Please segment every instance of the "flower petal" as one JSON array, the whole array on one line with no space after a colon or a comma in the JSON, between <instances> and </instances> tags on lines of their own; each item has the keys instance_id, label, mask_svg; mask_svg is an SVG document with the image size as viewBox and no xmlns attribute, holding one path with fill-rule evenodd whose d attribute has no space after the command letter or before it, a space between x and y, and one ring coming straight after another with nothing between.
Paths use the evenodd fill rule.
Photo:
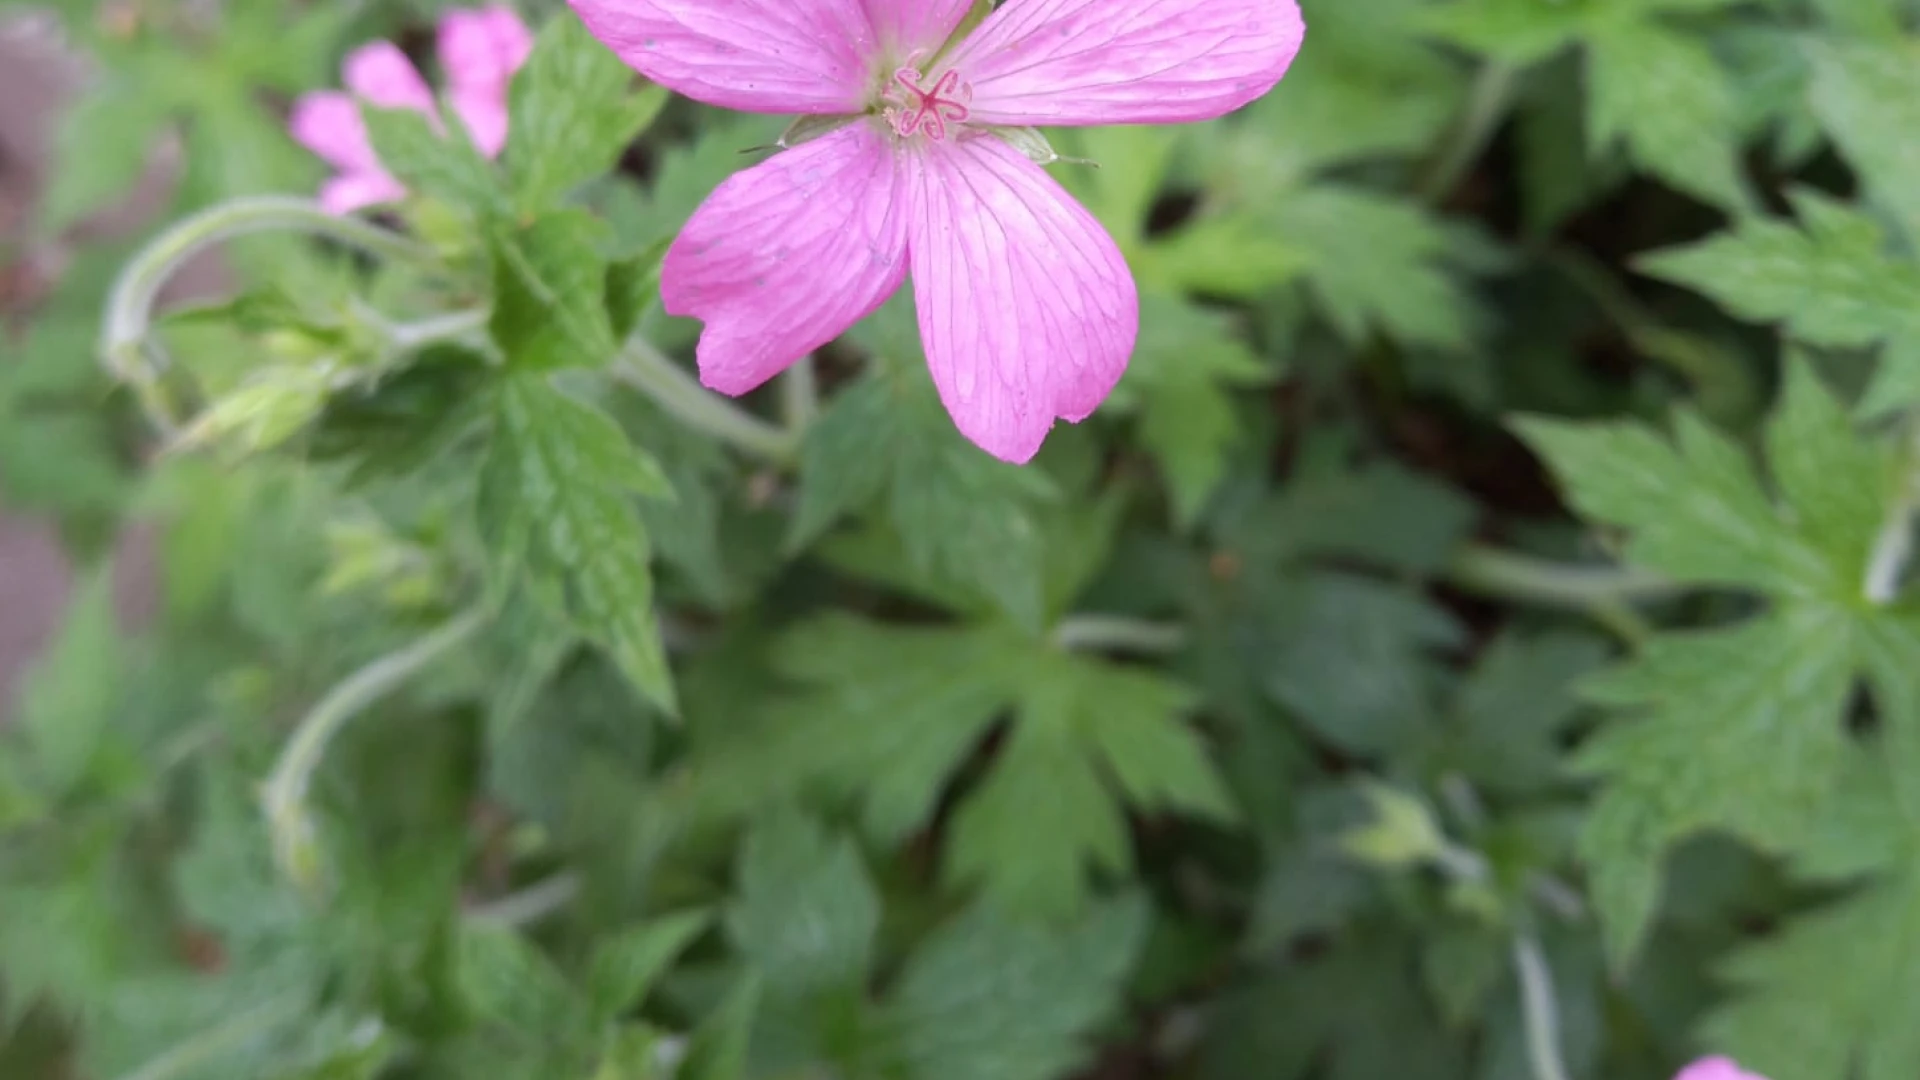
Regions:
<instances>
[{"instance_id":1,"label":"flower petal","mask_svg":"<svg viewBox=\"0 0 1920 1080\"><path fill-rule=\"evenodd\" d=\"M348 172L371 170L378 167L378 158L371 144L358 103L348 94L336 91L321 91L302 96L295 102L289 121L289 133L298 142L335 167Z\"/></svg>"},{"instance_id":2,"label":"flower petal","mask_svg":"<svg viewBox=\"0 0 1920 1080\"><path fill-rule=\"evenodd\" d=\"M631 66L651 80L688 97L717 106L748 112L827 114L862 112L874 76L872 65L878 46L862 0L569 0L590 31Z\"/></svg>"},{"instance_id":3,"label":"flower petal","mask_svg":"<svg viewBox=\"0 0 1920 1080\"><path fill-rule=\"evenodd\" d=\"M1744 1070L1732 1059L1722 1056L1713 1056L1696 1061L1676 1075L1675 1080L1766 1080L1764 1078Z\"/></svg>"},{"instance_id":4,"label":"flower petal","mask_svg":"<svg viewBox=\"0 0 1920 1080\"><path fill-rule=\"evenodd\" d=\"M488 158L496 157L504 148L507 142L509 125L509 108L504 85L497 90L486 88L458 88L450 92L451 108L460 119L475 147Z\"/></svg>"},{"instance_id":5,"label":"flower petal","mask_svg":"<svg viewBox=\"0 0 1920 1080\"><path fill-rule=\"evenodd\" d=\"M696 317L707 323L697 349L703 384L726 394L742 394L762 384L802 356L833 340L899 289L906 272L906 190L895 144L874 124L863 121L785 152L728 179L697 211L671 247L663 265L663 302L669 314Z\"/></svg>"},{"instance_id":6,"label":"flower petal","mask_svg":"<svg viewBox=\"0 0 1920 1080\"><path fill-rule=\"evenodd\" d=\"M930 54L944 45L964 19L972 5L972 0L862 0L871 23L883 48L892 54L890 58L897 63L905 63L909 55L921 49Z\"/></svg>"},{"instance_id":7,"label":"flower petal","mask_svg":"<svg viewBox=\"0 0 1920 1080\"><path fill-rule=\"evenodd\" d=\"M503 109L508 86L514 73L524 64L533 47L533 34L510 8L491 6L487 8L449 11L441 20L438 31L438 53L447 85L454 94L470 93L476 96L489 90L500 99Z\"/></svg>"},{"instance_id":8,"label":"flower petal","mask_svg":"<svg viewBox=\"0 0 1920 1080\"><path fill-rule=\"evenodd\" d=\"M327 181L321 188L319 201L323 209L332 214L345 215L370 206L400 201L405 196L406 190L397 179L378 169L360 172L348 172Z\"/></svg>"},{"instance_id":9,"label":"flower petal","mask_svg":"<svg viewBox=\"0 0 1920 1080\"><path fill-rule=\"evenodd\" d=\"M1268 92L1286 72L1304 40L1305 25L1296 0L1136 0L1120 5L1107 0L1008 0L939 68L958 71L973 85L972 120L976 123L1022 126L1170 123L1211 119L1244 106Z\"/></svg>"},{"instance_id":10,"label":"flower petal","mask_svg":"<svg viewBox=\"0 0 1920 1080\"><path fill-rule=\"evenodd\" d=\"M997 137L988 136L925 145L915 158L909 247L922 335L933 379L960 431L985 450L1009 462L1024 463L1036 453L1057 417L1077 422L1093 412L1120 380L1135 345L1139 321L1138 291L1120 249L1097 221L1036 164Z\"/></svg>"},{"instance_id":11,"label":"flower petal","mask_svg":"<svg viewBox=\"0 0 1920 1080\"><path fill-rule=\"evenodd\" d=\"M394 43L381 41L364 46L350 54L345 61L344 80L348 89L366 102L384 109L408 109L428 115L436 113L433 95L416 67Z\"/></svg>"}]
</instances>

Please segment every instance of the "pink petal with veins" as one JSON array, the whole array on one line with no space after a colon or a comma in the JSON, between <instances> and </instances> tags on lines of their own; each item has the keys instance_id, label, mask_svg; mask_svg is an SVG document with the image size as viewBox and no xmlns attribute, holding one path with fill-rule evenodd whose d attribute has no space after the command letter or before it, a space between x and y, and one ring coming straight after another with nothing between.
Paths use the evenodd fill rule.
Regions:
<instances>
[{"instance_id":1,"label":"pink petal with veins","mask_svg":"<svg viewBox=\"0 0 1920 1080\"><path fill-rule=\"evenodd\" d=\"M727 180L697 211L670 248L663 266L663 302L668 313L702 319L706 324L697 350L701 379L709 388L735 395L754 389L806 354L833 340L899 290L906 270L906 192L899 152L874 123L857 123L776 156Z\"/></svg>"},{"instance_id":2,"label":"pink petal with veins","mask_svg":"<svg viewBox=\"0 0 1920 1080\"><path fill-rule=\"evenodd\" d=\"M909 244L922 337L934 383L961 432L995 457L1022 464L1036 453L1057 418L1080 421L1098 407L1123 375L1138 335L1139 305L1135 282L1116 244L1097 221L1036 164L998 138L980 137L925 145L915 154Z\"/></svg>"},{"instance_id":3,"label":"pink petal with veins","mask_svg":"<svg viewBox=\"0 0 1920 1080\"><path fill-rule=\"evenodd\" d=\"M893 53L892 61L903 65L910 54L924 50L928 57L946 43L972 6L972 0L862 0L870 22L883 48Z\"/></svg>"},{"instance_id":4,"label":"pink petal with veins","mask_svg":"<svg viewBox=\"0 0 1920 1080\"><path fill-rule=\"evenodd\" d=\"M1305 24L1295 0L1007 0L939 68L959 71L973 86L972 112L975 123L1022 126L1170 123L1211 119L1239 108L1266 94L1287 71L1304 40Z\"/></svg>"},{"instance_id":5,"label":"pink petal with veins","mask_svg":"<svg viewBox=\"0 0 1920 1080\"><path fill-rule=\"evenodd\" d=\"M753 113L851 114L862 110L870 88L870 65L879 52L877 36L865 9L870 0L569 0L593 34L645 77L697 101Z\"/></svg>"}]
</instances>

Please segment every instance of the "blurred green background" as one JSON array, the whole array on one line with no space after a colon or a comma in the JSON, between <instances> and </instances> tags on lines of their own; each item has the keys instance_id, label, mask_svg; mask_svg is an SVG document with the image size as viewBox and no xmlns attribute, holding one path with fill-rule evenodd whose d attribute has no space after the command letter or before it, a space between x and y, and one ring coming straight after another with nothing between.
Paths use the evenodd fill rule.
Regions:
<instances>
[{"instance_id":1,"label":"blurred green background","mask_svg":"<svg viewBox=\"0 0 1920 1080\"><path fill-rule=\"evenodd\" d=\"M739 404L757 441L714 428L647 363L686 365L699 327L658 312L646 270L698 202L784 127L625 85L557 2L515 5L542 34L540 80L514 111L622 133L565 192L526 193L526 142L471 175L434 139L404 145L418 198L382 220L427 245L424 271L293 230L219 245L170 281L155 334L175 363L143 389L110 376L98 344L115 275L171 222L244 196L313 194L326 171L284 131L296 95L334 85L348 49L390 37L431 68L434 2L280 0L7 3L0 28L0 1077L159 1080L371 1077L1006 1080L1653 1080L1712 1050L1783 1080L1904 1080L1920 1074L1920 867L1908 736L1920 728L1920 626L1902 589L1920 394L1920 44L1905 0L1306 0L1308 45L1273 95L1215 124L1057 133L1055 174L1118 238L1143 288L1143 337L1120 392L1019 470L963 443L933 399L904 297L786 382ZM541 326L592 326L604 353L525 370ZM419 347L393 333L490 304L520 310ZM143 390L205 419L188 446L156 431Z\"/></svg>"}]
</instances>

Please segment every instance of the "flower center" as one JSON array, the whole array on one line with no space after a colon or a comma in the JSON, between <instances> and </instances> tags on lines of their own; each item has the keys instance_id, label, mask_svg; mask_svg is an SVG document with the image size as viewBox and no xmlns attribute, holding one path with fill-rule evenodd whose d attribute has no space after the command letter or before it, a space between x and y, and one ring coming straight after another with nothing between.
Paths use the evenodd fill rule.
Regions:
<instances>
[{"instance_id":1,"label":"flower center","mask_svg":"<svg viewBox=\"0 0 1920 1080\"><path fill-rule=\"evenodd\" d=\"M888 94L885 114L897 135L903 138L922 132L935 142L946 139L949 123L958 124L966 122L971 114L968 105L972 98L973 89L957 71L947 71L930 89L925 86L926 76L915 67L902 67L894 73L894 86Z\"/></svg>"}]
</instances>

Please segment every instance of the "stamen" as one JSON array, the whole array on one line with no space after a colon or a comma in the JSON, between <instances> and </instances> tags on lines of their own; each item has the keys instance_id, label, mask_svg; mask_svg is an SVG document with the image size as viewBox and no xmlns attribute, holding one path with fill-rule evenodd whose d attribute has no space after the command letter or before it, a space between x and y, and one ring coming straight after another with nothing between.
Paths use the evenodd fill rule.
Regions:
<instances>
[{"instance_id":1,"label":"stamen","mask_svg":"<svg viewBox=\"0 0 1920 1080\"><path fill-rule=\"evenodd\" d=\"M944 141L950 124L964 123L969 119L972 88L957 71L945 72L931 90L924 88L925 75L914 67L902 67L895 72L894 80L906 93L906 100L887 112L897 134L905 139L923 130L932 141Z\"/></svg>"}]
</instances>

